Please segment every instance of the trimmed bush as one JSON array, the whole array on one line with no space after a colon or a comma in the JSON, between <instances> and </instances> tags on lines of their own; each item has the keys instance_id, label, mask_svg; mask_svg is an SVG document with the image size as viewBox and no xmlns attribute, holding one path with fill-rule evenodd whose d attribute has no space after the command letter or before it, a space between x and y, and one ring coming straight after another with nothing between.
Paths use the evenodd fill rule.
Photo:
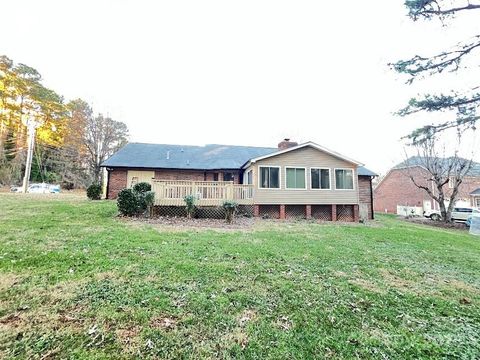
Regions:
<instances>
[{"instance_id":1,"label":"trimmed bush","mask_svg":"<svg viewBox=\"0 0 480 360\"><path fill-rule=\"evenodd\" d=\"M92 200L100 200L101 198L102 188L100 184L99 184L93 183L95 184L91 184L87 189L87 197Z\"/></svg>"},{"instance_id":2,"label":"trimmed bush","mask_svg":"<svg viewBox=\"0 0 480 360\"><path fill-rule=\"evenodd\" d=\"M137 214L139 209L139 204L137 196L135 192L131 189L124 189L119 192L117 199L117 206L120 213L125 216L132 216Z\"/></svg>"},{"instance_id":3,"label":"trimmed bush","mask_svg":"<svg viewBox=\"0 0 480 360\"><path fill-rule=\"evenodd\" d=\"M233 219L238 207L238 203L237 203L233 201L225 201L223 204L223 208L225 209L226 215L226 222L228 223L232 223Z\"/></svg>"},{"instance_id":4,"label":"trimmed bush","mask_svg":"<svg viewBox=\"0 0 480 360\"><path fill-rule=\"evenodd\" d=\"M141 182L139 183L138 183L133 186L133 190L136 192L141 193L145 193L151 191L151 184L150 184L146 182Z\"/></svg>"},{"instance_id":5,"label":"trimmed bush","mask_svg":"<svg viewBox=\"0 0 480 360\"><path fill-rule=\"evenodd\" d=\"M192 218L193 215L195 210L195 203L196 199L194 195L188 195L184 197L184 199L186 206L187 218Z\"/></svg>"}]
</instances>

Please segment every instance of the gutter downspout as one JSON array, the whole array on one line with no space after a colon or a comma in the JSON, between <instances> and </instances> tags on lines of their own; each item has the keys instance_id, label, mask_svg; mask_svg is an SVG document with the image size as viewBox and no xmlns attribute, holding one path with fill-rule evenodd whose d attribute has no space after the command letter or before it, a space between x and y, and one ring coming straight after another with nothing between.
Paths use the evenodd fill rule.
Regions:
<instances>
[{"instance_id":1,"label":"gutter downspout","mask_svg":"<svg viewBox=\"0 0 480 360\"><path fill-rule=\"evenodd\" d=\"M373 221L374 217L374 211L373 194L373 190L372 183L373 177L374 176L370 177L370 191L371 207L371 218Z\"/></svg>"}]
</instances>

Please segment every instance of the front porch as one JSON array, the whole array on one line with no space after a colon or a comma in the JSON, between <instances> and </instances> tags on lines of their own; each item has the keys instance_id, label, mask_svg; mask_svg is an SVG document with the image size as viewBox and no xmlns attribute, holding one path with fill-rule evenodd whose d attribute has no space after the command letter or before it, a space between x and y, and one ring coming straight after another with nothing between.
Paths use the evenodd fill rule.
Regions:
<instances>
[{"instance_id":1,"label":"front porch","mask_svg":"<svg viewBox=\"0 0 480 360\"><path fill-rule=\"evenodd\" d=\"M254 197L254 189L253 185L243 185L235 184L231 181L210 181L152 180L152 189L155 193L155 206L185 206L184 197L188 195L193 195L196 199L195 205L200 206L220 206L226 201L233 201L241 205L253 205Z\"/></svg>"}]
</instances>

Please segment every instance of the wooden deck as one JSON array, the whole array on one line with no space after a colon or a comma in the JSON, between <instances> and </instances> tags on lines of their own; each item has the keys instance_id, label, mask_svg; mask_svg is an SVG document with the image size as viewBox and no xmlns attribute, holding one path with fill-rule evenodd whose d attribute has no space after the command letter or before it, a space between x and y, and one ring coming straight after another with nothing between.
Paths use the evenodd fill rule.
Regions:
<instances>
[{"instance_id":1,"label":"wooden deck","mask_svg":"<svg viewBox=\"0 0 480 360\"><path fill-rule=\"evenodd\" d=\"M172 206L185 206L184 197L188 195L194 195L197 199L195 204L198 206L221 206L223 202L228 200L233 201L241 205L253 205L253 200L254 190L253 185L239 185L232 182L210 181L181 181L177 180L173 181L165 180L152 180L152 189L155 193L155 205Z\"/></svg>"}]
</instances>

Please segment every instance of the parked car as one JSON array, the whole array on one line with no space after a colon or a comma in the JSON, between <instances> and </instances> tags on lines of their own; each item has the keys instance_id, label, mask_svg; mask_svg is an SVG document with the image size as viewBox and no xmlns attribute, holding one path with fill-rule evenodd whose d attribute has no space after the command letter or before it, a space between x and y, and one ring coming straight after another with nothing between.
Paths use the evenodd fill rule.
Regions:
<instances>
[{"instance_id":1,"label":"parked car","mask_svg":"<svg viewBox=\"0 0 480 360\"><path fill-rule=\"evenodd\" d=\"M451 219L457 221L467 221L467 220L472 213L480 213L480 210L476 208L464 207L456 207L452 210ZM429 210L431 211L426 211L424 212L424 216L431 219L435 221L437 221L441 219L441 213L437 210Z\"/></svg>"},{"instance_id":2,"label":"parked car","mask_svg":"<svg viewBox=\"0 0 480 360\"><path fill-rule=\"evenodd\" d=\"M27 192L30 193L41 193L45 194L52 193L59 193L60 191L60 186L58 185L49 184L43 183L40 183L36 184L31 184L28 188Z\"/></svg>"}]
</instances>

